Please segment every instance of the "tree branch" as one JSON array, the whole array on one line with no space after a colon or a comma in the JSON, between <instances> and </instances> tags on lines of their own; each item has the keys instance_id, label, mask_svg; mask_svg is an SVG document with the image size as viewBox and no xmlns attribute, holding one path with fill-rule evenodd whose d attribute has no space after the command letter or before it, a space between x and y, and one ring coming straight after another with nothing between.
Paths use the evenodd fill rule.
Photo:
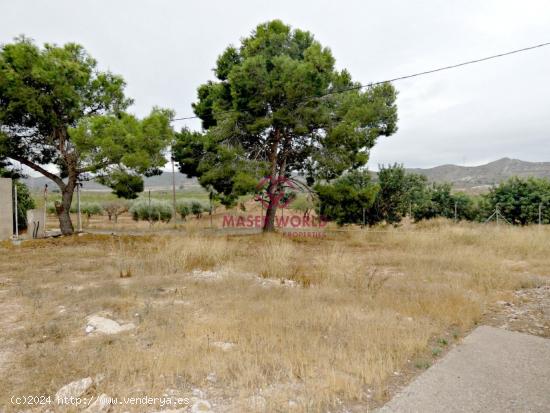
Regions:
<instances>
[{"instance_id":1,"label":"tree branch","mask_svg":"<svg viewBox=\"0 0 550 413\"><path fill-rule=\"evenodd\" d=\"M38 172L53 181L62 189L65 187L65 184L61 178L53 173L48 171L39 165L32 162L24 158L13 155L9 155L8 157L21 163Z\"/></svg>"}]
</instances>

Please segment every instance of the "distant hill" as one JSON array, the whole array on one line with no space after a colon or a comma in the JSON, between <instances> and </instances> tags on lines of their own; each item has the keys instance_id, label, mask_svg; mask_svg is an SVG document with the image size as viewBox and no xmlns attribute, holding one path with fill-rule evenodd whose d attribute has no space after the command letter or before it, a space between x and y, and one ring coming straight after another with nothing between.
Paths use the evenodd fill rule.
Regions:
<instances>
[{"instance_id":1,"label":"distant hill","mask_svg":"<svg viewBox=\"0 0 550 413\"><path fill-rule=\"evenodd\" d=\"M430 182L451 182L455 188L471 188L489 186L499 183L513 176L526 177L531 177L550 178L550 162L528 162L515 159L503 158L485 165L473 166L443 165L427 169L415 168L406 170L409 172L421 174L427 177Z\"/></svg>"},{"instance_id":2,"label":"distant hill","mask_svg":"<svg viewBox=\"0 0 550 413\"><path fill-rule=\"evenodd\" d=\"M451 182L456 189L477 189L482 190L509 178L513 176L527 177L531 176L538 177L550 178L550 162L529 162L507 158L501 159L484 165L473 166L443 165L427 169L417 168L408 168L408 172L421 174L426 176L430 182ZM172 174L164 171L161 175L145 178L145 190L169 190L172 185ZM176 188L181 189L199 189L200 186L195 178L190 179L183 174L176 172ZM24 180L28 186L34 190L42 189L46 183L51 187L56 187L49 179L42 177L30 177ZM110 191L110 189L93 181L83 183L83 189L90 191Z\"/></svg>"},{"instance_id":3,"label":"distant hill","mask_svg":"<svg viewBox=\"0 0 550 413\"><path fill-rule=\"evenodd\" d=\"M167 190L172 188L172 172L164 172L160 175L144 178L144 182L145 190ZM48 187L53 188L57 187L49 178L41 177L29 177L24 180L31 190L39 190L43 189L45 184L48 184ZM195 178L190 179L183 174L176 172L176 189L198 189L200 186L198 182ZM83 190L90 191L111 191L111 189L94 181L83 182Z\"/></svg>"}]
</instances>

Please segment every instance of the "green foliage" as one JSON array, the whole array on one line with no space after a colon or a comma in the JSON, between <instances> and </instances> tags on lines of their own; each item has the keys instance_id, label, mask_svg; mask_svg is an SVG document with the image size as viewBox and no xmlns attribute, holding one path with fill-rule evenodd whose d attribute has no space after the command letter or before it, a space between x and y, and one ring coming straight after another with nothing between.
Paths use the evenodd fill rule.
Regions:
<instances>
[{"instance_id":1,"label":"green foliage","mask_svg":"<svg viewBox=\"0 0 550 413\"><path fill-rule=\"evenodd\" d=\"M455 207L456 209L456 219L461 220L473 220L477 218L478 212L477 206L473 198L464 193L452 193L452 189L451 185L447 183L439 184L434 184L425 191L425 197L422 201L415 204L413 208L413 216L416 221L438 217L443 217L451 219L455 219Z\"/></svg>"},{"instance_id":2,"label":"green foliage","mask_svg":"<svg viewBox=\"0 0 550 413\"><path fill-rule=\"evenodd\" d=\"M187 202L178 201L176 204L176 211L181 217L183 221L185 221L187 217L191 212L191 209L189 203Z\"/></svg>"},{"instance_id":3,"label":"green foliage","mask_svg":"<svg viewBox=\"0 0 550 413\"><path fill-rule=\"evenodd\" d=\"M202 216L203 212L208 210L203 204L197 201L192 201L190 205L190 210L193 215L199 220Z\"/></svg>"},{"instance_id":4,"label":"green foliage","mask_svg":"<svg viewBox=\"0 0 550 413\"><path fill-rule=\"evenodd\" d=\"M154 200L138 200L132 203L129 211L135 221L142 220L146 220L152 222L160 221L165 222L169 222L172 217L172 207L168 201Z\"/></svg>"},{"instance_id":5,"label":"green foliage","mask_svg":"<svg viewBox=\"0 0 550 413\"><path fill-rule=\"evenodd\" d=\"M117 171L108 176L103 176L98 178L98 182L110 187L113 189L113 194L120 198L131 199L136 199L144 189L144 183L142 177L138 175L134 175L121 171Z\"/></svg>"},{"instance_id":6,"label":"green foliage","mask_svg":"<svg viewBox=\"0 0 550 413\"><path fill-rule=\"evenodd\" d=\"M0 160L19 161L54 181L64 195L59 213L61 229L64 234L72 233L72 225L68 214L76 181L84 175L94 175L100 177L103 183L112 187L119 196L134 197L140 186L136 177L157 172L166 162L163 152L173 137L170 122L172 111L154 109L149 116L141 120L123 112L133 102L124 96L125 81L119 76L97 70L97 62L79 45L72 43L61 46L47 44L41 49L27 38L20 37L10 44L0 45ZM42 167L49 164L57 165L59 173L55 174Z\"/></svg>"},{"instance_id":7,"label":"green foliage","mask_svg":"<svg viewBox=\"0 0 550 413\"><path fill-rule=\"evenodd\" d=\"M546 179L532 178L523 179L515 177L492 188L486 196L485 213L488 217L498 207L503 216L512 224L523 225L534 223L538 223L539 213L539 205L542 204L542 223L546 224L550 224L550 180Z\"/></svg>"},{"instance_id":8,"label":"green foliage","mask_svg":"<svg viewBox=\"0 0 550 413\"><path fill-rule=\"evenodd\" d=\"M299 194L290 204L290 209L301 212L306 215L315 208L315 201L312 196L304 194Z\"/></svg>"},{"instance_id":9,"label":"green foliage","mask_svg":"<svg viewBox=\"0 0 550 413\"><path fill-rule=\"evenodd\" d=\"M311 33L297 29L292 29L277 19L258 26L250 37L242 39L240 47L229 46L218 58L215 69L216 79L198 87L198 100L193 106L195 113L201 118L204 132L200 133L183 130L178 134L174 152L181 171L191 176L198 176L200 184L216 191L224 205L234 205L239 195L254 192L255 186L264 175L286 177L292 171L304 173L311 185L315 179L332 179L366 164L369 152L379 136L389 136L397 130L396 92L392 85L386 84L340 93L332 93L356 85L346 71L337 71L331 51L316 41ZM268 188L275 192L281 188Z\"/></svg>"},{"instance_id":10,"label":"green foliage","mask_svg":"<svg viewBox=\"0 0 550 413\"><path fill-rule=\"evenodd\" d=\"M18 226L19 230L27 228L27 210L34 209L35 207L35 203L31 195L27 186L22 182L18 180L15 180L14 183L17 189L17 204Z\"/></svg>"},{"instance_id":11,"label":"green foliage","mask_svg":"<svg viewBox=\"0 0 550 413\"><path fill-rule=\"evenodd\" d=\"M378 184L380 189L377 194L374 204L369 210L367 214L367 220L370 225L384 221L391 224L399 223L405 215L407 215L412 206L425 202L427 181L424 176L416 174L407 174L402 165L396 164L389 166L381 166L378 175Z\"/></svg>"},{"instance_id":12,"label":"green foliage","mask_svg":"<svg viewBox=\"0 0 550 413\"><path fill-rule=\"evenodd\" d=\"M416 221L439 217L454 218L456 204L457 218L471 220L478 219L480 207L478 202L473 198L463 193L451 193L451 184L435 184L428 186L426 177L415 174L407 174L402 165L394 165L380 168L377 184L370 182L368 172L349 174L331 184L316 186L323 213L326 217L341 224L362 222L362 209L365 208L365 220L367 224L371 225L381 222L395 224L401 221L410 211Z\"/></svg>"},{"instance_id":13,"label":"green foliage","mask_svg":"<svg viewBox=\"0 0 550 413\"><path fill-rule=\"evenodd\" d=\"M90 203L81 203L81 213L87 216L88 220L92 215L102 215L104 211L104 210L101 204L94 202ZM76 211L77 210L73 211L74 204L72 208L71 207L71 212L78 212Z\"/></svg>"},{"instance_id":14,"label":"green foliage","mask_svg":"<svg viewBox=\"0 0 550 413\"><path fill-rule=\"evenodd\" d=\"M371 183L368 171L353 171L337 179L334 183L322 185L318 184L315 188L319 198L320 208L320 215L329 220L334 220L340 225L352 223L362 224L364 215L372 206L379 190L379 186Z\"/></svg>"}]
</instances>

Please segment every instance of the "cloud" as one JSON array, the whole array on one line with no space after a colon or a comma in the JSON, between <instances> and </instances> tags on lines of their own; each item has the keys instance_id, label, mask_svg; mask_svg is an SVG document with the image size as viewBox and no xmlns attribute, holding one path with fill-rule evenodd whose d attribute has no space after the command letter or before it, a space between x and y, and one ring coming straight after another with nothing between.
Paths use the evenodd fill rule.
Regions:
<instances>
[{"instance_id":1,"label":"cloud","mask_svg":"<svg viewBox=\"0 0 550 413\"><path fill-rule=\"evenodd\" d=\"M544 0L503 0L444 2L435 0L368 2L359 0L335 1L255 0L194 2L107 0L83 3L66 0L9 2L0 0L4 3L0 17L0 42L7 42L23 32L40 43L76 41L83 44L102 66L123 75L128 83L128 94L137 101L132 110L144 116L153 105L174 108L179 116L192 115L191 104L196 98L196 87L212 77L212 68L218 55L230 44L249 34L256 24L278 17L294 26L312 31L321 42L332 49L339 68L347 68L358 82L369 83L549 41L547 29L550 25L550 3ZM517 157L527 160L550 160L549 125L547 109L550 105L550 47L492 61L396 83L399 92L399 131L392 137L380 139L371 156L371 164L401 162L411 167L490 160L504 156ZM199 121L190 121L176 126L200 127Z\"/></svg>"}]
</instances>

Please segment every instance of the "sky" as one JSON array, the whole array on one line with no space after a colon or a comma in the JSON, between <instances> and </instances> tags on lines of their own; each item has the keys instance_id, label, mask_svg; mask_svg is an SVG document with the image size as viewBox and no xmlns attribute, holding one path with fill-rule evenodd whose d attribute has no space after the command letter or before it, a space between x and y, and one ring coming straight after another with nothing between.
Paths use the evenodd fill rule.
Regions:
<instances>
[{"instance_id":1,"label":"sky","mask_svg":"<svg viewBox=\"0 0 550 413\"><path fill-rule=\"evenodd\" d=\"M78 1L72 0L0 0L0 43L7 43L20 34L33 38L38 44L78 42L98 61L100 69L122 75L127 83L126 93L136 101L130 110L143 117L155 106L171 108L180 117L193 115L191 105L196 99L196 89L201 83L214 78L212 70L218 55L230 44L238 45L240 39L249 35L257 24L278 18L296 28L311 31L320 42L331 49L338 69L347 69L356 81L366 84L504 52L550 41L550 0L466 0L456 1L424 0L408 1L404 0L276 1L252 0L215 1L115 0ZM379 164L402 163L407 167L431 167L443 164L478 165L504 157L533 161L550 161L550 46L499 59L394 83L398 91L399 130L393 136L380 138L370 155L369 168L376 169ZM175 129L187 126L193 129L201 128L198 121L174 122Z\"/></svg>"}]
</instances>

